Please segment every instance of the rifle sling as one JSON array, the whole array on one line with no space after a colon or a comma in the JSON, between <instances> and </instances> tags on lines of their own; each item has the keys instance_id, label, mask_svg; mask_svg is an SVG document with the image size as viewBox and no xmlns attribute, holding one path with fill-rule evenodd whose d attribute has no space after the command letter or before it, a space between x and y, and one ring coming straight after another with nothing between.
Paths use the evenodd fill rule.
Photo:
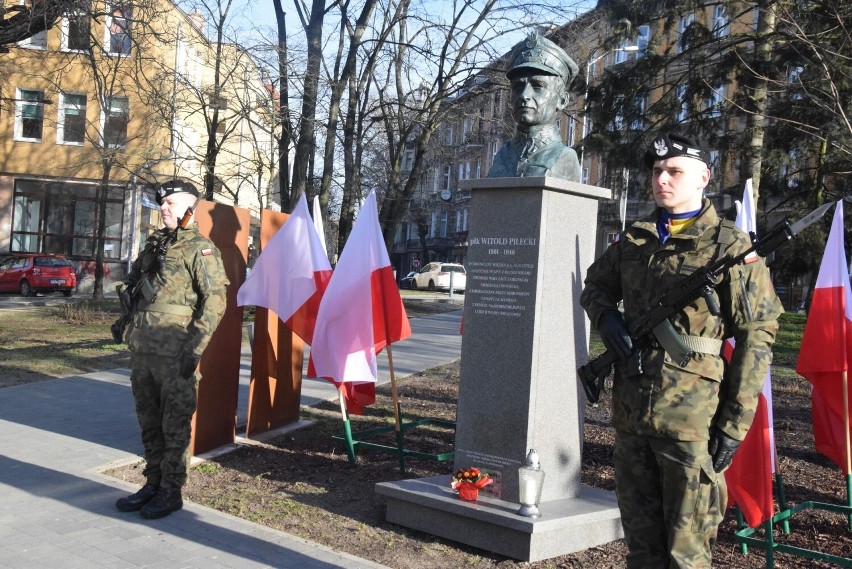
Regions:
<instances>
[{"instance_id":1,"label":"rifle sling","mask_svg":"<svg viewBox=\"0 0 852 569\"><path fill-rule=\"evenodd\" d=\"M685 345L695 352L707 354L720 355L723 347L723 341L718 339L695 336L679 335Z\"/></svg>"},{"instance_id":2,"label":"rifle sling","mask_svg":"<svg viewBox=\"0 0 852 569\"><path fill-rule=\"evenodd\" d=\"M155 302L144 307L140 307L139 310L144 311L157 312L180 316L191 316L194 312L192 308L185 306L159 302Z\"/></svg>"}]
</instances>

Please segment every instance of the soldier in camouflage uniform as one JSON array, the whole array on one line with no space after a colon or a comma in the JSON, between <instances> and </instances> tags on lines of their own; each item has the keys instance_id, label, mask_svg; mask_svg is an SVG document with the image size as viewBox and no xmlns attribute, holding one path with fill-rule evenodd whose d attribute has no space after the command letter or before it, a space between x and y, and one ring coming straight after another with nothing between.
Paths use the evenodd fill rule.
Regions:
<instances>
[{"instance_id":1,"label":"soldier in camouflage uniform","mask_svg":"<svg viewBox=\"0 0 852 569\"><path fill-rule=\"evenodd\" d=\"M126 339L131 351L131 383L144 446L146 483L140 491L117 501L115 506L121 511L140 511L143 517L151 519L162 517L182 508L181 488L186 482L192 417L196 407L199 361L225 310L226 302L225 290L229 282L218 250L212 242L200 234L193 218L185 229L177 227L181 217L196 201L199 192L189 183L176 180L158 186L157 197L165 226L149 238L142 253L134 262L125 284L130 288L141 281L137 312L127 330ZM164 239L168 245L163 256L163 247L158 248Z\"/></svg>"},{"instance_id":2,"label":"soldier in camouflage uniform","mask_svg":"<svg viewBox=\"0 0 852 569\"><path fill-rule=\"evenodd\" d=\"M652 186L657 209L651 217L633 224L589 268L580 301L608 349L622 357L615 367L612 416L616 434L614 460L617 496L628 549L627 564L629 568L702 568L711 566L711 546L726 506L725 469L751 425L772 352L781 307L762 259L756 257L732 268L723 277L716 291L722 314L714 317L702 297L670 320L675 332L695 353L682 367L657 345L641 352L641 370L637 365L629 327L691 272L724 256L735 256L750 247L750 238L727 220L721 220L702 192L710 178L706 152L694 139L676 134L658 136L644 158L647 167L652 170ZM733 336L737 344L729 364L721 356L723 340ZM623 317L617 306L623 300Z\"/></svg>"}]
</instances>

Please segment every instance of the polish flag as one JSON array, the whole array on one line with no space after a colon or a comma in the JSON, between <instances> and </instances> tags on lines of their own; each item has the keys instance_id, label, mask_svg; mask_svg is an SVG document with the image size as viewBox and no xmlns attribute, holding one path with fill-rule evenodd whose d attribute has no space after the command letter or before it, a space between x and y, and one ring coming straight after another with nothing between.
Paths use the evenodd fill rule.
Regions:
<instances>
[{"instance_id":1,"label":"polish flag","mask_svg":"<svg viewBox=\"0 0 852 569\"><path fill-rule=\"evenodd\" d=\"M323 253L327 256L327 251L324 228L319 197L318 195L314 196L313 205L313 223L323 249Z\"/></svg>"},{"instance_id":2,"label":"polish flag","mask_svg":"<svg viewBox=\"0 0 852 569\"><path fill-rule=\"evenodd\" d=\"M852 356L852 295L845 255L844 240L843 203L841 199L837 204L828 240L822 261L802 340L796 371L812 384L812 411L815 448L838 465L845 475L851 475L849 448L851 434L847 420L852 411L848 394L848 373Z\"/></svg>"},{"instance_id":3,"label":"polish flag","mask_svg":"<svg viewBox=\"0 0 852 569\"><path fill-rule=\"evenodd\" d=\"M259 256L249 276L237 293L237 306L252 305L266 308L277 314L287 327L309 344L313 343L314 330L321 298L331 278L332 273L323 242L318 235L308 210L306 198L303 193L294 210L286 222L267 244Z\"/></svg>"},{"instance_id":4,"label":"polish flag","mask_svg":"<svg viewBox=\"0 0 852 569\"><path fill-rule=\"evenodd\" d=\"M763 388L758 397L758 404L753 422L746 436L734 456L730 467L724 472L731 502L737 504L750 527L755 527L769 519L773 514L773 494L772 477L775 453L772 414L771 374L768 367ZM745 186L742 203L738 210L736 225L747 233L756 233L756 211L753 200L752 180L748 179ZM731 338L726 343L724 350L725 359L729 362L736 342ZM747 263L760 259L755 252L745 258Z\"/></svg>"},{"instance_id":5,"label":"polish flag","mask_svg":"<svg viewBox=\"0 0 852 569\"><path fill-rule=\"evenodd\" d=\"M371 403L369 396L374 390L378 375L377 355L385 346L411 336L411 329L395 279L379 224L375 193L371 192L363 205L320 305L311 351L309 374L316 377L323 377L338 384L345 384L351 412L359 412L358 406Z\"/></svg>"}]
</instances>

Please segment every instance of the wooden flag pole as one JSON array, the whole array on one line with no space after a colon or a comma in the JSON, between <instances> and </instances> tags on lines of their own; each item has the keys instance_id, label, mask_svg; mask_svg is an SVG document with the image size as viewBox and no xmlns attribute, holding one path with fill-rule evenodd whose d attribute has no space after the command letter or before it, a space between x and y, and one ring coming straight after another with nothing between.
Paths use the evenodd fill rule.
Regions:
<instances>
[{"instance_id":1,"label":"wooden flag pole","mask_svg":"<svg viewBox=\"0 0 852 569\"><path fill-rule=\"evenodd\" d=\"M386 347L389 364L390 378L392 397L392 403L394 412L395 424L395 429L400 469L401 474L405 474L404 450L402 434L398 394L394 368L391 344L389 343Z\"/></svg>"},{"instance_id":2,"label":"wooden flag pole","mask_svg":"<svg viewBox=\"0 0 852 569\"><path fill-rule=\"evenodd\" d=\"M847 506L852 507L852 444L850 444L850 425L849 402L848 374L847 370L843 370L842 380L844 419L846 472ZM848 517L849 528L852 529L852 513Z\"/></svg>"}]
</instances>

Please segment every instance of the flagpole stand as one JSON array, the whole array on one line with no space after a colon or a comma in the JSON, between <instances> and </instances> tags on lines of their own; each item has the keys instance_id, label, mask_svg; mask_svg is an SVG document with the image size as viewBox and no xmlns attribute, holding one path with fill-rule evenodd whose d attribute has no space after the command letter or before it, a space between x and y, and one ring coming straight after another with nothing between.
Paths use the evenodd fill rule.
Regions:
<instances>
[{"instance_id":1,"label":"flagpole stand","mask_svg":"<svg viewBox=\"0 0 852 569\"><path fill-rule=\"evenodd\" d=\"M843 567L852 567L852 558L839 556L776 542L772 531L775 524L782 523L788 520L799 512L812 509L839 513L848 516L852 516L852 507L811 501L807 501L779 512L766 522L755 528L746 528L736 532L735 539L740 546L749 545L765 550L768 569L774 568L774 555L775 551L802 557L836 564ZM754 536L755 532L762 527L766 536L762 538Z\"/></svg>"},{"instance_id":2,"label":"flagpole stand","mask_svg":"<svg viewBox=\"0 0 852 569\"><path fill-rule=\"evenodd\" d=\"M440 419L428 418L407 422L403 421L395 375L391 345L386 346L389 363L392 404L394 412L394 427L381 427L363 430L353 433L345 405L345 401L341 392L341 409L344 419L344 436L332 436L333 439L345 441L351 464L356 462L355 451L356 447L390 453L397 455L401 474L406 475L405 457L413 457L441 462L453 460L454 451L434 453L428 453L415 451L405 448L405 432L409 430L424 426L432 426L451 430L455 430L456 423ZM384 435L392 430L394 431L395 447L367 441L372 437Z\"/></svg>"}]
</instances>

